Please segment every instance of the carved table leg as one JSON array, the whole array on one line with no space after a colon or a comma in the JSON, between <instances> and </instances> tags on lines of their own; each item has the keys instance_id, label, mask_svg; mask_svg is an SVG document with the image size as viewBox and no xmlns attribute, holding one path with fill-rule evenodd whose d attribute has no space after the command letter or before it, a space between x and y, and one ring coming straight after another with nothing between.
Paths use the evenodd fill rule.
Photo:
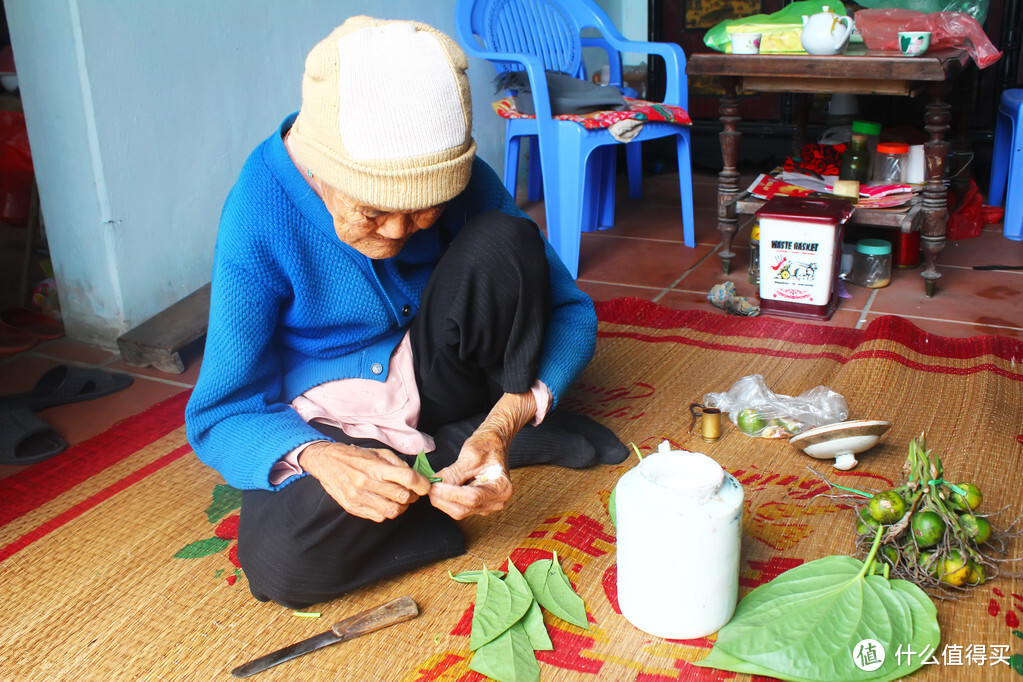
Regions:
<instances>
[{"instance_id":1,"label":"carved table leg","mask_svg":"<svg viewBox=\"0 0 1023 682\"><path fill-rule=\"evenodd\" d=\"M721 99L719 110L723 130L719 135L723 161L723 170L719 173L718 194L717 226L721 236L721 249L719 253L724 274L730 273L731 261L735 254L732 250L732 241L737 230L737 215L734 201L739 189L739 174L737 167L739 143L741 134L736 127L740 119L737 94L738 80L733 77L722 77L721 81L725 92Z\"/></svg>"},{"instance_id":2,"label":"carved table leg","mask_svg":"<svg viewBox=\"0 0 1023 682\"><path fill-rule=\"evenodd\" d=\"M921 274L925 281L925 294L929 299L936 293L936 284L941 275L935 267L935 261L942 252L946 243L947 213L947 195L942 180L949 148L945 135L950 128L951 106L942 99L948 87L942 83L929 87L931 98L925 109L925 128L931 137L925 144L927 179L922 195L922 205L924 220L921 230L921 245L925 260L925 268Z\"/></svg>"}]
</instances>

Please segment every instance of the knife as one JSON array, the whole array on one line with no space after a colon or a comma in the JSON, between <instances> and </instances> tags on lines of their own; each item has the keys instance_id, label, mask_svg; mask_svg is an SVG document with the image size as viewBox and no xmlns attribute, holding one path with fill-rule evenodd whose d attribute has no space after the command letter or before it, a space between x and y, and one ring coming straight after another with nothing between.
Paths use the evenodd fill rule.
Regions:
<instances>
[{"instance_id":1,"label":"knife","mask_svg":"<svg viewBox=\"0 0 1023 682\"><path fill-rule=\"evenodd\" d=\"M335 624L330 630L260 657L233 669L231 673L234 677L243 678L265 670L278 664L326 646L349 640L411 619L417 616L419 612L416 602L410 596L405 596L347 618Z\"/></svg>"}]
</instances>

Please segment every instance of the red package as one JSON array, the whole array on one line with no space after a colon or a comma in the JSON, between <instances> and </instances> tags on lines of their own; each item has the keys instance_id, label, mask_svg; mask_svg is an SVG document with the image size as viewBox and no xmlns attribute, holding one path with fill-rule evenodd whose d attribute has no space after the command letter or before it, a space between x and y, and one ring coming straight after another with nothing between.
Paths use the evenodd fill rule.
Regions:
<instances>
[{"instance_id":1,"label":"red package","mask_svg":"<svg viewBox=\"0 0 1023 682\"><path fill-rule=\"evenodd\" d=\"M899 51L898 31L931 31L930 49L935 49L952 47L965 49L981 70L996 62L1003 55L993 45L978 22L968 15L957 12L941 12L927 13L903 9L888 8L884 9L864 9L855 13L855 22L868 48L874 50Z\"/></svg>"},{"instance_id":2,"label":"red package","mask_svg":"<svg viewBox=\"0 0 1023 682\"><path fill-rule=\"evenodd\" d=\"M29 215L33 177L33 166L23 113L10 111L0 111L0 221L15 226L23 226L27 224Z\"/></svg>"},{"instance_id":3,"label":"red package","mask_svg":"<svg viewBox=\"0 0 1023 682\"><path fill-rule=\"evenodd\" d=\"M954 193L950 190L947 195L949 209L946 231L946 238L950 241L956 241L980 236L984 223L982 200L976 183L971 179L968 190L962 200L956 206Z\"/></svg>"}]
</instances>

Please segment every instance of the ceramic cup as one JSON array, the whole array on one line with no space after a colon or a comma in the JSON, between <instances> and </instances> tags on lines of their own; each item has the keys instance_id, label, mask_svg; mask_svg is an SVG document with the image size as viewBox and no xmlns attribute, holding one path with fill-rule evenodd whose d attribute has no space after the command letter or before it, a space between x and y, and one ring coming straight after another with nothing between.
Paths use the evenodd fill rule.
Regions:
<instances>
[{"instance_id":1,"label":"ceramic cup","mask_svg":"<svg viewBox=\"0 0 1023 682\"><path fill-rule=\"evenodd\" d=\"M920 56L926 53L929 47L931 38L931 32L927 31L901 31L898 33L899 43L899 47L902 54L909 57L915 57Z\"/></svg>"},{"instance_id":2,"label":"ceramic cup","mask_svg":"<svg viewBox=\"0 0 1023 682\"><path fill-rule=\"evenodd\" d=\"M732 33L730 36L733 54L758 54L760 49L761 33Z\"/></svg>"}]
</instances>

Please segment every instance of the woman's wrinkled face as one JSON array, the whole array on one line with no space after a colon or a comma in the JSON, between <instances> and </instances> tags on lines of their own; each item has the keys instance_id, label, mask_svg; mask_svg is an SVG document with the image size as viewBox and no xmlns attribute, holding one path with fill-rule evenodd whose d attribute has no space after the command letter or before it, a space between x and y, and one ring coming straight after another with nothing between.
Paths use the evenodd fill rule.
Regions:
<instances>
[{"instance_id":1,"label":"woman's wrinkled face","mask_svg":"<svg viewBox=\"0 0 1023 682\"><path fill-rule=\"evenodd\" d=\"M328 210L333 217L335 232L341 240L367 257L374 259L386 259L397 255L411 236L417 232L431 227L439 218L444 209L444 205L409 211L389 211L361 205L335 189L319 184L320 193Z\"/></svg>"}]
</instances>

